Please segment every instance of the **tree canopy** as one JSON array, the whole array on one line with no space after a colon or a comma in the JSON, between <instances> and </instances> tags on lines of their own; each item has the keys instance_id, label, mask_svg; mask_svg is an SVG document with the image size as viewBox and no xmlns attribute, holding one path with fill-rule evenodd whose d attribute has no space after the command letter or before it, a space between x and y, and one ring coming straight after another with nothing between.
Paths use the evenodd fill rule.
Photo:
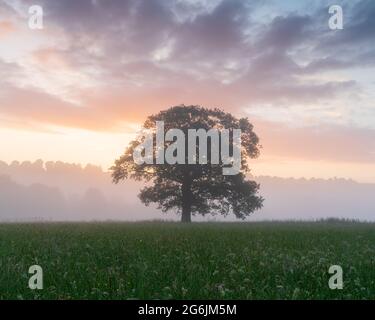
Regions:
<instances>
[{"instance_id":1,"label":"tree canopy","mask_svg":"<svg viewBox=\"0 0 375 320\"><path fill-rule=\"evenodd\" d=\"M183 105L173 107L148 117L144 123L142 132L129 145L122 156L116 160L114 165L111 169L113 181L117 183L125 179L143 180L148 183L140 192L139 197L146 206L155 202L164 213L173 210L180 214L182 222L191 222L191 215L201 214L205 215L209 214L214 215L220 214L225 216L232 213L238 218L243 219L258 209L262 208L263 198L258 195L259 186L255 181L247 180L245 175L250 172L249 159L256 158L259 154L259 139L253 130L253 126L246 117L238 119L220 109L210 109L198 106L187 106ZM228 129L230 133L230 150L233 154L233 129L241 129L241 146L240 172L233 175L223 175L223 169L228 165L220 159L219 163L212 161L211 151L214 142L212 138L207 137L207 158L204 164L188 164L188 129L203 129L207 131L214 128L219 130ZM138 164L133 159L134 152L145 140L145 131L151 132L155 139L156 131L156 125L157 121L164 121L164 132L173 129L180 129L185 135L186 142L185 163L165 164L157 164L156 161ZM196 153L199 157L199 147L203 142L197 137L196 142ZM153 143L153 159L157 157L158 151L155 143ZM166 149L175 141L163 141Z\"/></svg>"}]
</instances>

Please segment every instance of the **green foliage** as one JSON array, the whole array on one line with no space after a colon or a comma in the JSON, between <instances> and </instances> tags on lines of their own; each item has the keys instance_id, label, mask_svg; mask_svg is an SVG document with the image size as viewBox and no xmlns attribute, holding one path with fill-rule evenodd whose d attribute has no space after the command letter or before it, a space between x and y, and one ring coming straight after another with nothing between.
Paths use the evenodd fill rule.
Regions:
<instances>
[{"instance_id":1,"label":"green foliage","mask_svg":"<svg viewBox=\"0 0 375 320\"><path fill-rule=\"evenodd\" d=\"M259 185L253 181L247 181L245 177L249 170L248 159L259 156L259 139L253 131L253 127L247 118L237 119L230 114L218 109L209 109L196 106L177 106L148 117L143 126L144 130L156 130L155 121L164 121L164 128L166 133L169 129L179 129L183 131L187 139L189 129L203 129L207 131L213 128L220 129L241 129L241 152L242 156L241 173L233 176L221 174L224 166L222 161L218 164L212 164L209 156L206 164L188 164L187 140L186 142L186 164L147 164L137 165L133 160L133 153L135 148L144 141L144 137L141 133L136 140L132 141L121 158L117 159L112 169L112 176L115 183L128 178L147 181L149 184L141 190L139 197L144 204L157 203L159 208L164 211L175 210L179 213L186 214L186 219L190 222L190 213L203 215L210 214L219 214L226 215L233 212L237 218L243 219L262 206L263 199L257 195ZM154 144L154 160L156 157L156 148ZM199 144L197 140L197 154L199 154ZM173 142L165 142L166 148ZM209 139L208 144L208 150L210 150L211 142Z\"/></svg>"},{"instance_id":2,"label":"green foliage","mask_svg":"<svg viewBox=\"0 0 375 320\"><path fill-rule=\"evenodd\" d=\"M343 222L291 223L202 223L196 224L154 223L18 224L0 224L0 299L209 299L373 299L375 294L375 225ZM41 265L44 272L44 290L32 291L27 286L29 277L28 268L35 263ZM341 265L344 271L344 290L332 290L328 289L329 267L336 264Z\"/></svg>"}]
</instances>

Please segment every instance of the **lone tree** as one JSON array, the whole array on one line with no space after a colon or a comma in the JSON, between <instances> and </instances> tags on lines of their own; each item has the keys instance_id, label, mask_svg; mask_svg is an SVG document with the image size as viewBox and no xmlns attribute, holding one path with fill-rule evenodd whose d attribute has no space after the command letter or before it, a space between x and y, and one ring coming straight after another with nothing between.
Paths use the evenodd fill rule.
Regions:
<instances>
[{"instance_id":1,"label":"lone tree","mask_svg":"<svg viewBox=\"0 0 375 320\"><path fill-rule=\"evenodd\" d=\"M245 174L249 172L248 159L255 158L259 155L259 140L247 118L237 119L230 114L218 109L209 109L198 106L186 106L182 105L173 107L148 117L143 126L143 130L151 131L154 138L151 146L153 159L156 159L158 152L155 141L157 121L164 121L164 133L171 129L180 129L185 135L185 148L186 162L173 164L156 164L155 161L139 164L134 161L133 154L136 148L145 142L145 135L140 133L135 140L131 142L123 155L117 160L111 169L113 182L117 183L124 179L144 180L148 184L140 191L139 198L147 206L151 203L157 203L164 213L173 209L181 215L181 222L191 222L191 215L199 214L204 215L210 214L214 215L220 214L225 216L232 212L237 218L243 219L262 206L263 198L258 195L259 185L254 181L246 180ZM239 169L239 173L234 175L223 175L223 168L227 167L227 163L212 161L212 153L210 151L215 141L207 134L204 141L199 137L195 137L196 147L196 153L199 157L199 145L204 142L208 152L205 164L188 164L188 129L203 129L207 132L214 128L218 130L228 129L232 146L229 151L233 153L233 129L241 129L241 157ZM164 141L165 149L176 141Z\"/></svg>"}]
</instances>

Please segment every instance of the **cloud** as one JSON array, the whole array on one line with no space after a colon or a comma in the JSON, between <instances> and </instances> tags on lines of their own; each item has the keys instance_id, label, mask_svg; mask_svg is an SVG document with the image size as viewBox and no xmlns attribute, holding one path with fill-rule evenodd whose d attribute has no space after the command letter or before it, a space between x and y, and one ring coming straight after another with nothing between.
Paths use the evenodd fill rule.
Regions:
<instances>
[{"instance_id":1,"label":"cloud","mask_svg":"<svg viewBox=\"0 0 375 320\"><path fill-rule=\"evenodd\" d=\"M251 109L261 110L264 105L272 106L257 113L257 117L265 119L270 109L277 116L276 110L281 108L290 113L289 120L300 114L315 116L317 105L321 114L329 113L335 108L341 108L341 117L346 117L345 125L354 130L365 126L361 118L351 122L353 113L344 112L349 97L359 105L370 104L368 99L364 102L363 87L356 74L350 72L354 68L366 69L374 66L373 31L374 1L345 2L345 28L341 33L328 30L328 2L321 1L311 9L306 5L291 11L289 4L269 4L259 1L174 1L167 3L161 0L149 1L143 0L83 1L65 0L61 1L41 1L46 13L46 29L37 35L45 40L11 63L0 60L1 90L0 121L10 126L16 123L43 130L50 125L73 127L101 131L123 130L123 123L140 122L149 114L171 106L181 104L201 104L209 107L218 106L240 115ZM335 126L343 125L340 117L320 118L321 124ZM17 21L18 11L8 7L12 21ZM322 76L329 71L347 73L343 76L335 73L328 79ZM350 47L355 42L356 48ZM335 135L335 131L327 133Z\"/></svg>"},{"instance_id":2,"label":"cloud","mask_svg":"<svg viewBox=\"0 0 375 320\"><path fill-rule=\"evenodd\" d=\"M262 153L268 157L276 157L288 159L295 159L307 161L327 161L339 163L341 162L362 164L366 163L371 164L375 163L375 130L371 129L351 128L344 126L322 124L308 127L289 126L275 122L254 120L256 133L261 137Z\"/></svg>"},{"instance_id":3,"label":"cloud","mask_svg":"<svg viewBox=\"0 0 375 320\"><path fill-rule=\"evenodd\" d=\"M11 21L0 21L0 39L6 36L9 36L11 33L15 32L16 29L14 25Z\"/></svg>"},{"instance_id":4,"label":"cloud","mask_svg":"<svg viewBox=\"0 0 375 320\"><path fill-rule=\"evenodd\" d=\"M373 45L373 36L375 32L375 23L373 18L375 14L375 3L370 0L364 0L362 1L355 1L354 4L346 5L344 9L344 32L335 33L331 33L327 40L321 43L323 46L339 48L357 46L365 44L369 45Z\"/></svg>"},{"instance_id":5,"label":"cloud","mask_svg":"<svg viewBox=\"0 0 375 320\"><path fill-rule=\"evenodd\" d=\"M268 50L272 49L278 52L284 52L304 43L308 37L312 34L312 31L308 29L312 22L312 17L306 15L302 16L298 15L290 15L285 17L281 16L276 16L271 22L269 26L262 36L257 46L264 50Z\"/></svg>"}]
</instances>

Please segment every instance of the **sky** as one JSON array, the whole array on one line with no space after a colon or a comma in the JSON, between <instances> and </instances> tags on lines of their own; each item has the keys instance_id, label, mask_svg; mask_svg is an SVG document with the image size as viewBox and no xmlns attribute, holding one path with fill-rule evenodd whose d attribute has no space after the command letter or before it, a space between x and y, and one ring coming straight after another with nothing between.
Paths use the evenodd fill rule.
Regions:
<instances>
[{"instance_id":1,"label":"sky","mask_svg":"<svg viewBox=\"0 0 375 320\"><path fill-rule=\"evenodd\" d=\"M147 116L172 106L182 104L221 108L239 117L248 117L253 124L262 146L260 158L252 160L253 174L284 177L348 178L363 182L375 182L375 0L330 1L186 0L112 0L35 0L31 1L0 0L0 159L7 162L43 159L47 160L97 164L106 169L120 156ZM344 29L330 30L328 7L333 4L341 5L344 13ZM43 9L43 30L29 29L30 5L40 5Z\"/></svg>"}]
</instances>

